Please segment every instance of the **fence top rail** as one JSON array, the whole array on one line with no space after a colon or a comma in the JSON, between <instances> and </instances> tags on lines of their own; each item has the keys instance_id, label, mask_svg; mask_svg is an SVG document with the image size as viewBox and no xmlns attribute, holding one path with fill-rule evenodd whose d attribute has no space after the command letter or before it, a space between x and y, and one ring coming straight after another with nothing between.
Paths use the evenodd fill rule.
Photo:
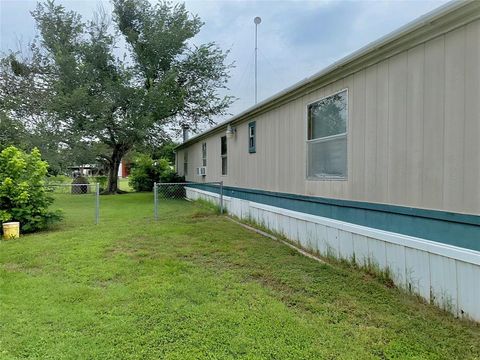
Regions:
<instances>
[{"instance_id":1,"label":"fence top rail","mask_svg":"<svg viewBox=\"0 0 480 360\"><path fill-rule=\"evenodd\" d=\"M177 182L174 182L170 183L156 183L156 185L186 185L184 186L191 185L201 185L205 184L210 185L220 185L223 183L221 182L197 182L187 182L181 183Z\"/></svg>"},{"instance_id":2,"label":"fence top rail","mask_svg":"<svg viewBox=\"0 0 480 360\"><path fill-rule=\"evenodd\" d=\"M65 184L53 183L49 183L45 185L48 186L69 186L67 187L74 186L95 186L99 183L93 183L87 184L89 183L81 184Z\"/></svg>"},{"instance_id":3,"label":"fence top rail","mask_svg":"<svg viewBox=\"0 0 480 360\"><path fill-rule=\"evenodd\" d=\"M189 183L181 183L177 182L174 182L170 183L154 183L157 185L185 185Z\"/></svg>"}]
</instances>

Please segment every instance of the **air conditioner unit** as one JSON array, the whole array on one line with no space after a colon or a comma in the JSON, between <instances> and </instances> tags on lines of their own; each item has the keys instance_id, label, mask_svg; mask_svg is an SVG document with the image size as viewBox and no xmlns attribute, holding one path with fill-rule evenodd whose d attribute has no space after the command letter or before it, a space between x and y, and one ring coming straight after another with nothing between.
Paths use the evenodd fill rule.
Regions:
<instances>
[{"instance_id":1,"label":"air conditioner unit","mask_svg":"<svg viewBox=\"0 0 480 360\"><path fill-rule=\"evenodd\" d=\"M197 176L206 176L207 170L207 168L203 166L202 167L198 167L196 168L196 172Z\"/></svg>"}]
</instances>

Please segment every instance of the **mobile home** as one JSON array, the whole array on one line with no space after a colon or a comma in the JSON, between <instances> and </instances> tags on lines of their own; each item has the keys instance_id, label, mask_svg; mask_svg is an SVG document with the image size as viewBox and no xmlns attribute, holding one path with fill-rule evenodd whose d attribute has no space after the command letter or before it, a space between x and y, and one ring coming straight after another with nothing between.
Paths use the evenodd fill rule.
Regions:
<instances>
[{"instance_id":1,"label":"mobile home","mask_svg":"<svg viewBox=\"0 0 480 360\"><path fill-rule=\"evenodd\" d=\"M186 140L176 149L177 171L189 181L197 183L223 181L226 206L229 212L239 217L253 220L285 236L311 252L352 260L362 265L373 264L382 270L388 269L395 283L458 315L480 320L480 1L450 3L356 52L325 69L203 133ZM218 188L205 184L192 184L187 191L189 197L218 201Z\"/></svg>"}]
</instances>

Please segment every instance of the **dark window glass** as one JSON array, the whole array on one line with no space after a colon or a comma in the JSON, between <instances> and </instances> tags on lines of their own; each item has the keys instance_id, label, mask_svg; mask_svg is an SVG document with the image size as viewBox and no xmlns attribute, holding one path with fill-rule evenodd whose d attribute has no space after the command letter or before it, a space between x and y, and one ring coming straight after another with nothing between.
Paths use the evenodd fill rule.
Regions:
<instances>
[{"instance_id":1,"label":"dark window glass","mask_svg":"<svg viewBox=\"0 0 480 360\"><path fill-rule=\"evenodd\" d=\"M202 166L207 166L207 145L208 144L204 143L202 145Z\"/></svg>"},{"instance_id":2,"label":"dark window glass","mask_svg":"<svg viewBox=\"0 0 480 360\"><path fill-rule=\"evenodd\" d=\"M251 153L255 153L256 151L256 122L254 121L255 122L250 122L248 125L248 130L249 148L249 152Z\"/></svg>"},{"instance_id":3,"label":"dark window glass","mask_svg":"<svg viewBox=\"0 0 480 360\"><path fill-rule=\"evenodd\" d=\"M226 155L227 153L227 140L226 136L222 136L224 137L221 137L221 155Z\"/></svg>"},{"instance_id":4,"label":"dark window glass","mask_svg":"<svg viewBox=\"0 0 480 360\"><path fill-rule=\"evenodd\" d=\"M188 174L188 153L186 150L184 153L184 176L187 176Z\"/></svg>"},{"instance_id":5,"label":"dark window glass","mask_svg":"<svg viewBox=\"0 0 480 360\"><path fill-rule=\"evenodd\" d=\"M222 175L227 175L227 140L226 136L222 136L224 137L221 137L221 149Z\"/></svg>"}]
</instances>

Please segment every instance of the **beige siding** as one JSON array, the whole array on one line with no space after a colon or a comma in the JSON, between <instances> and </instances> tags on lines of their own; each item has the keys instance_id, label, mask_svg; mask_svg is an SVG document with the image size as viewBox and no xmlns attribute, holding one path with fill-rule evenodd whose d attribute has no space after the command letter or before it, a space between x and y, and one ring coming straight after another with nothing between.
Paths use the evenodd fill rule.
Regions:
<instances>
[{"instance_id":1,"label":"beige siding","mask_svg":"<svg viewBox=\"0 0 480 360\"><path fill-rule=\"evenodd\" d=\"M464 179L463 206L467 209L478 210L480 202L480 160L479 156L480 152L480 53L480 21L470 24L466 28L465 69L465 117L464 160L465 164L464 171Z\"/></svg>"},{"instance_id":2,"label":"beige siding","mask_svg":"<svg viewBox=\"0 0 480 360\"><path fill-rule=\"evenodd\" d=\"M473 22L374 64L345 78L313 91L238 125L235 138L228 141L228 176L221 177L220 138L223 134L219 132L189 147L189 181L224 181L226 185L335 198L394 204L476 214L480 212L480 20ZM306 104L345 88L349 91L348 144L348 178L344 181L306 181ZM194 168L201 165L201 144L207 142L208 162L206 179L196 178ZM256 121L257 138L256 153L248 153L248 121ZM178 152L178 169L183 171L183 149Z\"/></svg>"},{"instance_id":3,"label":"beige siding","mask_svg":"<svg viewBox=\"0 0 480 360\"><path fill-rule=\"evenodd\" d=\"M465 114L465 26L459 29L450 33L445 36L445 84L445 105L444 109L445 113L444 160L443 189L444 197L444 206L447 208L457 208L463 204L463 197L464 155L463 150Z\"/></svg>"},{"instance_id":4,"label":"beige siding","mask_svg":"<svg viewBox=\"0 0 480 360\"><path fill-rule=\"evenodd\" d=\"M406 193L406 140L406 106L407 84L406 78L407 70L407 53L402 53L390 59L389 64L389 96L388 100L389 104L389 113L388 117L389 129L389 147L385 149L388 153L388 171L389 175L388 179L387 202L392 203L398 203L405 201Z\"/></svg>"},{"instance_id":5,"label":"beige siding","mask_svg":"<svg viewBox=\"0 0 480 360\"><path fill-rule=\"evenodd\" d=\"M406 171L405 175L406 185L406 201L414 206L420 206L422 193L422 180L424 163L423 158L423 127L424 105L424 78L425 48L423 44L408 51L407 58L407 69L406 114Z\"/></svg>"},{"instance_id":6,"label":"beige siding","mask_svg":"<svg viewBox=\"0 0 480 360\"><path fill-rule=\"evenodd\" d=\"M379 199L379 193L376 188L376 183L375 179L376 167L377 135L376 131L377 123L377 66L372 66L366 70L365 95L365 168L364 178L365 186L365 197L377 202Z\"/></svg>"},{"instance_id":7,"label":"beige siding","mask_svg":"<svg viewBox=\"0 0 480 360\"><path fill-rule=\"evenodd\" d=\"M349 134L348 139L351 144L354 158L350 158L352 171L348 176L351 189L352 189L352 198L357 199L363 199L365 195L365 150L366 100L366 78L365 71L361 71L354 75L353 83L353 87L349 93L349 103L350 107L349 116Z\"/></svg>"},{"instance_id":8,"label":"beige siding","mask_svg":"<svg viewBox=\"0 0 480 360\"><path fill-rule=\"evenodd\" d=\"M376 122L377 138L376 161L375 182L377 193L377 197L376 198L378 202L385 202L388 197L388 180L389 176L388 165L388 153L386 150L389 146L389 123L388 119L389 109L388 99L389 95L389 80L388 76L389 68L389 61L383 61L377 65L377 99L376 103L377 113Z\"/></svg>"},{"instance_id":9,"label":"beige siding","mask_svg":"<svg viewBox=\"0 0 480 360\"><path fill-rule=\"evenodd\" d=\"M424 143L424 155L423 160L425 168L422 178L422 206L429 208L443 208L443 173L444 163L443 158L444 136L444 131L445 75L444 36L429 42L425 46L425 75L424 79L426 86L426 90L424 94L424 117L423 115L424 131L423 139Z\"/></svg>"}]
</instances>

